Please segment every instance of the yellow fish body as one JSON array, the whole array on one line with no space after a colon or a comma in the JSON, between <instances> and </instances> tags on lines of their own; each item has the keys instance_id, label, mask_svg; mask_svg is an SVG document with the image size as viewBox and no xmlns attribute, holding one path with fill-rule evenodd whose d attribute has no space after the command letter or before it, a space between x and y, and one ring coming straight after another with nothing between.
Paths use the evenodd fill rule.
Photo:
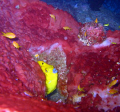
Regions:
<instances>
[{"instance_id":1,"label":"yellow fish body","mask_svg":"<svg viewBox=\"0 0 120 112\"><path fill-rule=\"evenodd\" d=\"M114 94L118 93L118 90L114 89L110 89L108 93L110 94Z\"/></svg>"},{"instance_id":2,"label":"yellow fish body","mask_svg":"<svg viewBox=\"0 0 120 112\"><path fill-rule=\"evenodd\" d=\"M43 72L45 73L45 68L55 68L53 66L48 64L43 61L38 61L38 63L40 66Z\"/></svg>"},{"instance_id":3,"label":"yellow fish body","mask_svg":"<svg viewBox=\"0 0 120 112\"><path fill-rule=\"evenodd\" d=\"M109 26L109 24L104 24L104 26Z\"/></svg>"},{"instance_id":4,"label":"yellow fish body","mask_svg":"<svg viewBox=\"0 0 120 112\"><path fill-rule=\"evenodd\" d=\"M6 32L8 33L1 32L4 34L1 36L4 36L8 38L12 39L16 38L15 34L11 32Z\"/></svg>"},{"instance_id":5,"label":"yellow fish body","mask_svg":"<svg viewBox=\"0 0 120 112\"><path fill-rule=\"evenodd\" d=\"M71 28L67 26L63 27L64 30L71 30Z\"/></svg>"},{"instance_id":6,"label":"yellow fish body","mask_svg":"<svg viewBox=\"0 0 120 112\"><path fill-rule=\"evenodd\" d=\"M108 86L110 88L118 83L118 79L117 81L116 79L112 81Z\"/></svg>"},{"instance_id":7,"label":"yellow fish body","mask_svg":"<svg viewBox=\"0 0 120 112\"><path fill-rule=\"evenodd\" d=\"M112 42L112 44L118 44L116 42Z\"/></svg>"},{"instance_id":8,"label":"yellow fish body","mask_svg":"<svg viewBox=\"0 0 120 112\"><path fill-rule=\"evenodd\" d=\"M80 85L78 85L78 90L82 92L86 92L84 90L84 86L82 89L80 86Z\"/></svg>"},{"instance_id":9,"label":"yellow fish body","mask_svg":"<svg viewBox=\"0 0 120 112\"><path fill-rule=\"evenodd\" d=\"M22 46L19 46L19 44L17 42L13 41L13 46L18 49Z\"/></svg>"},{"instance_id":10,"label":"yellow fish body","mask_svg":"<svg viewBox=\"0 0 120 112\"><path fill-rule=\"evenodd\" d=\"M38 61L38 63L40 66L42 70L46 77L46 84L47 92L46 90L47 94L53 93L52 92L56 89L58 77L57 71L53 66L46 63L42 61Z\"/></svg>"}]
</instances>

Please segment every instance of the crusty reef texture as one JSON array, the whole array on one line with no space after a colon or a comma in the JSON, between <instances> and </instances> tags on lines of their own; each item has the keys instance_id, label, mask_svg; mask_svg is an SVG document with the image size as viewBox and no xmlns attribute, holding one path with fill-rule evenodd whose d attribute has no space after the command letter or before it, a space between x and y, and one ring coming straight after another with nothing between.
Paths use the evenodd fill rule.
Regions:
<instances>
[{"instance_id":1,"label":"crusty reef texture","mask_svg":"<svg viewBox=\"0 0 120 112\"><path fill-rule=\"evenodd\" d=\"M27 112L34 111L38 112L43 111L64 111L69 112L80 111L84 112L97 111L109 110L118 111L119 109L117 106L119 105L115 98L119 99L119 92L117 94L113 95L108 94L108 85L111 81L115 79L120 80L120 31L111 31L105 32L101 25L96 26L92 23L87 23L83 25L81 23L77 23L71 15L61 10L56 9L51 6L49 6L45 3L37 0L2 0L0 3L0 32L13 32L16 36L15 40L21 47L20 49L16 49L12 44L12 40L2 36L2 33L0 35L0 107L1 111L23 111ZM63 99L58 101L61 102L57 103L45 100L45 93L46 89L45 84L45 77L36 61L38 60L44 60L48 63L54 65L58 71L58 89ZM56 20L52 19L49 14L55 14ZM63 27L67 26L71 28L71 30L64 30ZM119 82L115 88L115 89L120 90ZM109 106L104 102L103 101L109 102ZM108 95L106 99L104 99L104 95ZM39 55L38 57L35 57L35 53ZM89 40L90 44L85 42ZM62 100L65 104L61 104ZM87 30L87 36L85 33ZM103 95L100 95L103 91ZM69 105L70 102L73 105Z\"/></svg>"}]
</instances>

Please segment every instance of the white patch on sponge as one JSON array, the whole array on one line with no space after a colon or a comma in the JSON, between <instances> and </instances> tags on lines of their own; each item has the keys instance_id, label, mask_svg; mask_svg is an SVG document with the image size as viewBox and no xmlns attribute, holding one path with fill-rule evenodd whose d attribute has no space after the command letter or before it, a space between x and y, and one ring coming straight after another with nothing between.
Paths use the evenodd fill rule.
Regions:
<instances>
[{"instance_id":1,"label":"white patch on sponge","mask_svg":"<svg viewBox=\"0 0 120 112\"><path fill-rule=\"evenodd\" d=\"M95 48L95 49L109 46L113 43L120 44L119 39L111 38L113 37L108 37L107 39L100 44L96 44L92 46Z\"/></svg>"},{"instance_id":2,"label":"white patch on sponge","mask_svg":"<svg viewBox=\"0 0 120 112\"><path fill-rule=\"evenodd\" d=\"M49 54L50 54L52 50L57 49L55 48L60 48L58 49L62 50L62 46L60 45L58 44L60 43L54 43L54 44L50 46L50 48L45 52Z\"/></svg>"},{"instance_id":3,"label":"white patch on sponge","mask_svg":"<svg viewBox=\"0 0 120 112\"><path fill-rule=\"evenodd\" d=\"M120 106L120 94L118 95L112 95L108 94L109 88L107 88L103 90L102 90L98 88L93 88L95 89L92 89L88 92L92 94L93 94L93 98L95 98L97 94L102 98L102 102L101 100L100 104L97 105L97 106L99 110L103 109L105 111L110 110L108 109L112 110L116 107Z\"/></svg>"},{"instance_id":4,"label":"white patch on sponge","mask_svg":"<svg viewBox=\"0 0 120 112\"><path fill-rule=\"evenodd\" d=\"M45 51L46 53L50 54L52 50L57 49L55 48L59 48L59 50L62 50L62 46L58 43L53 43L55 44L52 44L49 48L44 45L43 46L39 46L35 47L37 46L34 47L30 47L28 51L29 52L33 55L38 54L39 54Z\"/></svg>"},{"instance_id":5,"label":"white patch on sponge","mask_svg":"<svg viewBox=\"0 0 120 112\"><path fill-rule=\"evenodd\" d=\"M29 48L28 52L29 52L33 55L37 53L39 54L45 50L45 47L44 46L40 46L38 47L33 47Z\"/></svg>"},{"instance_id":6,"label":"white patch on sponge","mask_svg":"<svg viewBox=\"0 0 120 112\"><path fill-rule=\"evenodd\" d=\"M73 104L81 102L81 98L87 96L85 94L81 94L81 95L76 94L74 95L73 96Z\"/></svg>"}]
</instances>

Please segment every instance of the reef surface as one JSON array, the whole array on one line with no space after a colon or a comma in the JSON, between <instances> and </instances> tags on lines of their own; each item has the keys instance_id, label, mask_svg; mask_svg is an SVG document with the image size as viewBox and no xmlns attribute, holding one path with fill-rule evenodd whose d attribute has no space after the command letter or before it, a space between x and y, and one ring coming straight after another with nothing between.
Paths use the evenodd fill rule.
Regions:
<instances>
[{"instance_id":1,"label":"reef surface","mask_svg":"<svg viewBox=\"0 0 120 112\"><path fill-rule=\"evenodd\" d=\"M93 22L83 24L76 22L71 15L64 11L55 8L43 2L36 0L4 0L0 2L0 32L11 32L15 33L16 37L15 39L10 39L5 37L0 34L0 100L0 111L30 111L34 111L39 112L44 110L55 111L63 111L67 112L68 110L72 112L77 111L87 112L94 111L100 111L102 112L107 110L116 112L119 110L120 98L119 91L120 87L119 82L120 78L119 73L120 75L120 31L110 31L110 30L106 32L101 24ZM45 93L46 89L45 84L45 77L37 63L38 60L42 60L54 66L58 71L58 83L57 87L62 97L56 102L48 101L45 97ZM115 87L109 88L109 84L115 79L119 81ZM12 44L13 40L17 42L21 47L17 50ZM118 90L117 93L113 94L109 91L112 89ZM72 28L69 30L65 30L62 28L66 26ZM50 15L51 14L55 15L55 19L51 18ZM38 54L38 57L35 55Z\"/></svg>"}]
</instances>

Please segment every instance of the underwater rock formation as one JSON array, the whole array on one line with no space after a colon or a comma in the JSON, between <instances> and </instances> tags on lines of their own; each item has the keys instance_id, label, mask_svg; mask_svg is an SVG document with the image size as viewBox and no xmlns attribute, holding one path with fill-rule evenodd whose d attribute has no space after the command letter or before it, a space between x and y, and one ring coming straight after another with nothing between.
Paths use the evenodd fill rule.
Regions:
<instances>
[{"instance_id":1,"label":"underwater rock formation","mask_svg":"<svg viewBox=\"0 0 120 112\"><path fill-rule=\"evenodd\" d=\"M106 33L101 25L95 26L89 23L83 24L76 22L72 16L66 12L61 10L56 9L51 6L37 0L17 0L19 1L11 0L4 0L0 2L0 19L1 17L0 26L0 32L12 32L16 35L16 39L10 39L3 36L2 33L0 35L0 81L0 111L39 111L56 111L71 112L78 111L84 112L109 110L118 111L120 98L119 91L113 94L114 90L119 90L120 88L119 82L111 88L108 85L114 80L120 80L120 41L119 34L120 36L120 31L107 31ZM38 60L42 60L49 64L54 66L58 71L58 83L57 87L59 92L61 96L59 100L55 102L49 101L45 98L46 92L45 77L39 66L37 62ZM80 40L81 37L83 41L87 39L82 37L86 35L84 31L88 32L87 37L91 44L89 45ZM21 47L17 50L12 44L13 41L16 41ZM55 18L51 18L50 14L54 15ZM110 102L108 106L106 102ZM115 102L117 98L119 101Z\"/></svg>"}]
</instances>

